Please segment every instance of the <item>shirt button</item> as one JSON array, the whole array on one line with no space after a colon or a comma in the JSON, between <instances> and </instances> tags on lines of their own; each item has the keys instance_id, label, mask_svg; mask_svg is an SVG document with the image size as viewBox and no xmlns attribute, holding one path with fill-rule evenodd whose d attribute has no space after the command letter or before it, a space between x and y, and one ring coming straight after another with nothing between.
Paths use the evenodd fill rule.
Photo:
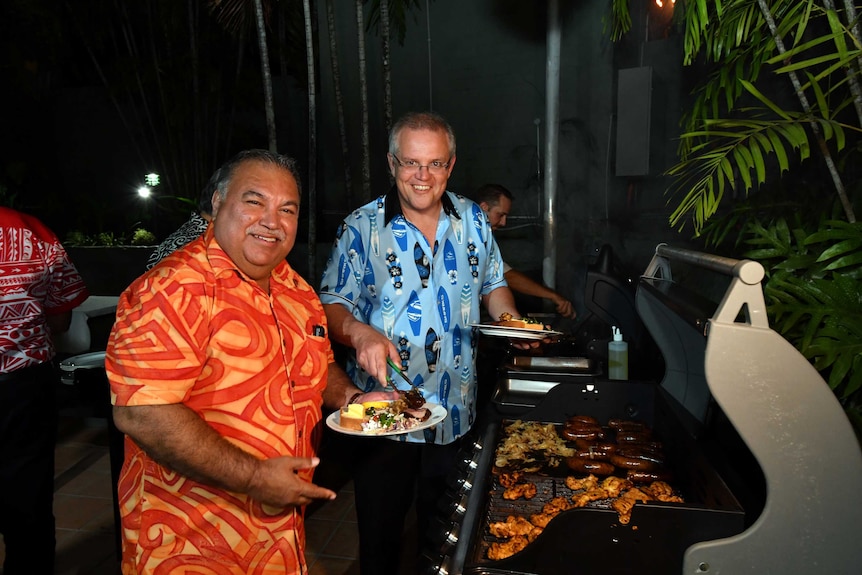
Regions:
<instances>
[{"instance_id":1,"label":"shirt button","mask_svg":"<svg viewBox=\"0 0 862 575\"><path fill-rule=\"evenodd\" d=\"M291 387L292 387L296 388L294 387L296 386L295 381L291 380L290 383Z\"/></svg>"}]
</instances>

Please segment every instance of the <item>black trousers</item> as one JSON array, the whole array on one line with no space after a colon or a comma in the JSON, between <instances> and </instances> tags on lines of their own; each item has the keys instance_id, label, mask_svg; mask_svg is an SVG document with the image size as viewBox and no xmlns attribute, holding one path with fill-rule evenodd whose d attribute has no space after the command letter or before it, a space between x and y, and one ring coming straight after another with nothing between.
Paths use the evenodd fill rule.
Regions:
<instances>
[{"instance_id":1,"label":"black trousers","mask_svg":"<svg viewBox=\"0 0 862 575\"><path fill-rule=\"evenodd\" d=\"M5 550L4 575L53 574L55 554L55 523L53 508L54 453L57 433L58 415L56 400L57 375L49 363L6 374L0 374L0 532L4 537Z\"/></svg>"},{"instance_id":2,"label":"black trousers","mask_svg":"<svg viewBox=\"0 0 862 575\"><path fill-rule=\"evenodd\" d=\"M355 502L359 532L360 569L361 575L399 575L399 559L406 516L415 497L417 519L418 547L419 554L429 547L428 535L433 519L439 514L438 507L445 493L447 476L455 465L461 444L460 440L447 445L405 443L385 439L357 438L357 449L361 451L362 457L354 469Z\"/></svg>"}]
</instances>

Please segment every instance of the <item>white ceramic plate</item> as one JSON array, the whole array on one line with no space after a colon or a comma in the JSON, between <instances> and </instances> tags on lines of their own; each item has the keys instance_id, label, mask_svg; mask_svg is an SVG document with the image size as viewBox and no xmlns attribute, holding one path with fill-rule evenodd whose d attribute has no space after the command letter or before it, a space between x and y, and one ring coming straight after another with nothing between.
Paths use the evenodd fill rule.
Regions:
<instances>
[{"instance_id":1,"label":"white ceramic plate","mask_svg":"<svg viewBox=\"0 0 862 575\"><path fill-rule=\"evenodd\" d=\"M502 337L514 339L531 340L541 340L548 337L563 335L563 332L551 330L536 330L525 328L509 327L497 326L485 324L470 324L470 327L475 327L484 335L495 337Z\"/></svg>"},{"instance_id":2,"label":"white ceramic plate","mask_svg":"<svg viewBox=\"0 0 862 575\"><path fill-rule=\"evenodd\" d=\"M441 405L432 403L427 403L423 406L431 411L431 415L427 420L408 430L401 430L385 432L364 432L345 428L340 425L340 410L332 413L326 418L326 422L327 426L337 432L349 435L372 437L376 437L396 435L420 431L433 426L444 420L448 414L446 408Z\"/></svg>"}]
</instances>

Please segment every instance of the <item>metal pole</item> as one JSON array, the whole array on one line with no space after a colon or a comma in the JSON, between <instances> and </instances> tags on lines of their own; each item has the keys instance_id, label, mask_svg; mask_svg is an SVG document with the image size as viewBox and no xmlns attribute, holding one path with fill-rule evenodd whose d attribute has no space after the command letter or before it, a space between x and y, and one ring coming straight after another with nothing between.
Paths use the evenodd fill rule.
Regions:
<instances>
[{"instance_id":1,"label":"metal pole","mask_svg":"<svg viewBox=\"0 0 862 575\"><path fill-rule=\"evenodd\" d=\"M433 88L431 64L432 62L432 54L431 45L432 41L431 32L431 28L430 9L429 0L426 0L426 28L428 52L428 71L429 93L429 111L433 111Z\"/></svg>"},{"instance_id":2,"label":"metal pole","mask_svg":"<svg viewBox=\"0 0 862 575\"><path fill-rule=\"evenodd\" d=\"M544 188L545 209L544 214L544 240L543 279L545 284L551 288L555 289L556 263L556 228L555 205L557 182L559 115L559 88L561 32L560 28L558 0L548 0L547 50L546 73L546 149L545 153Z\"/></svg>"}]
</instances>

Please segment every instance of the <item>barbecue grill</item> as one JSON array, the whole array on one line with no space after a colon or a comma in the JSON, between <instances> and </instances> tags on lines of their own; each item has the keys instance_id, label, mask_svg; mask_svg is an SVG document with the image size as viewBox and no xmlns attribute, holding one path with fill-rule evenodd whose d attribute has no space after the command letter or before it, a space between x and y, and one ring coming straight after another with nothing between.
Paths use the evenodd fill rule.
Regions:
<instances>
[{"instance_id":1,"label":"barbecue grill","mask_svg":"<svg viewBox=\"0 0 862 575\"><path fill-rule=\"evenodd\" d=\"M554 360L515 362L501 370L488 422L465 453L452 481L439 526L439 548L431 551L436 574L639 574L849 574L862 572L862 549L855 534L862 523L862 452L849 422L831 390L808 361L768 325L760 282L765 274L759 263L659 245L637 288L636 303L638 314L660 349L666 367L661 381L609 381L588 361L580 363L569 358L557 370ZM503 500L493 456L510 420L561 424L574 414L593 416L601 422L616 418L640 421L650 426L664 446L675 489L685 502L635 504L629 524L623 524L615 511L602 501L559 513L526 548L503 560L489 560L486 551L495 539L488 526L513 514L528 517L556 496L571 497L564 478L573 472L547 468L525 475L538 489L533 500ZM706 292L715 290L717 276L727 285L717 304L687 281L706 274ZM674 280L671 264L684 274Z\"/></svg>"}]
</instances>

